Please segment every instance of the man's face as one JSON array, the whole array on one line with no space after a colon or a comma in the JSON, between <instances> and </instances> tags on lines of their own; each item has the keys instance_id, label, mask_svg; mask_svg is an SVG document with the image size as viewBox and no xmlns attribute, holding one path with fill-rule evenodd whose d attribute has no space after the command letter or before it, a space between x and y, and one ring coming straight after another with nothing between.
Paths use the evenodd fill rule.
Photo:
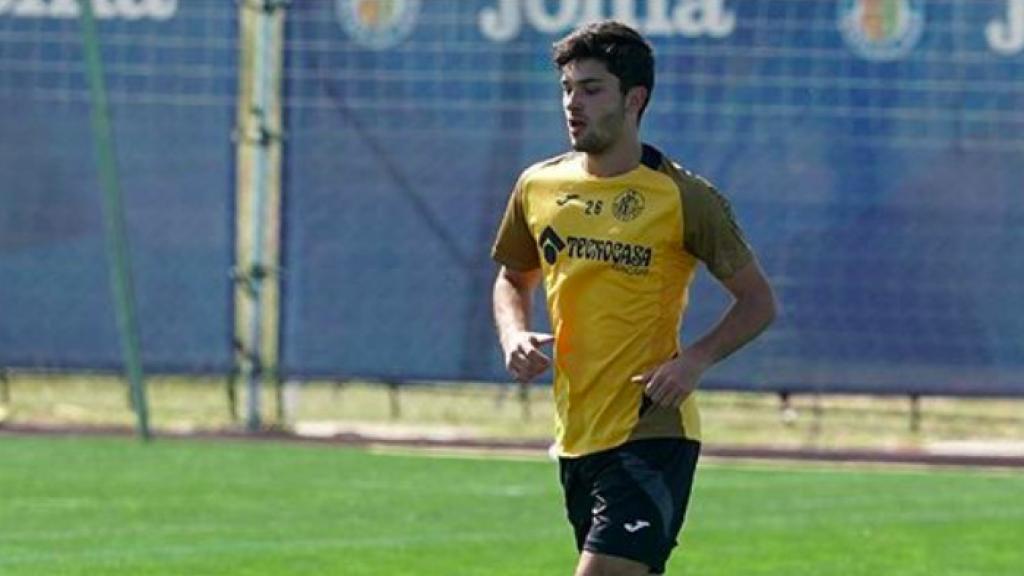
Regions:
<instances>
[{"instance_id":1,"label":"man's face","mask_svg":"<svg viewBox=\"0 0 1024 576\"><path fill-rule=\"evenodd\" d=\"M598 154L610 148L621 136L626 119L626 103L620 88L619 79L610 73L604 63L593 59L572 60L562 68L563 105L572 148L577 151Z\"/></svg>"}]
</instances>

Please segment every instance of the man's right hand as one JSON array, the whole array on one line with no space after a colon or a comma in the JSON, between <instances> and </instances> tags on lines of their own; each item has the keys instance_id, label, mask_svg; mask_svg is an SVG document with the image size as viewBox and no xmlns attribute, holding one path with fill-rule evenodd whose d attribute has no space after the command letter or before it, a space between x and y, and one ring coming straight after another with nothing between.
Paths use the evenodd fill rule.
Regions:
<instances>
[{"instance_id":1,"label":"man's right hand","mask_svg":"<svg viewBox=\"0 0 1024 576\"><path fill-rule=\"evenodd\" d=\"M524 331L516 333L509 341L505 353L505 363L507 371L519 382L525 384L549 368L552 359L541 350L542 346L554 342L555 338L552 334Z\"/></svg>"}]
</instances>

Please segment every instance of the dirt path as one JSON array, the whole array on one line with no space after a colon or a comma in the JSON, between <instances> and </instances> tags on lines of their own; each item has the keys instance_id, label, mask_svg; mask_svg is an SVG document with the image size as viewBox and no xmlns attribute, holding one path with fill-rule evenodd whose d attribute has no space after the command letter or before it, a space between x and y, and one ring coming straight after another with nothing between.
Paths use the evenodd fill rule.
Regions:
<instances>
[{"instance_id":1,"label":"dirt path","mask_svg":"<svg viewBox=\"0 0 1024 576\"><path fill-rule=\"evenodd\" d=\"M381 434L370 435L351 431L312 436L283 431L264 431L253 433L235 430L213 430L189 432L156 432L153 437L159 440L183 439L293 442L401 449L485 453L502 453L545 457L548 447L546 442L534 440L509 440L459 437L455 436L442 438L404 434L396 438ZM765 446L736 446L706 445L702 451L705 456L717 458L774 461L789 461L878 464L903 464L936 466L1024 468L1024 454L1010 454L994 450L988 453L975 447L969 450L957 451L944 450L940 453L921 450L818 449L784 448ZM7 436L58 436L133 437L136 431L129 427L101 426L52 426L21 424L1 424L0 438Z\"/></svg>"}]
</instances>

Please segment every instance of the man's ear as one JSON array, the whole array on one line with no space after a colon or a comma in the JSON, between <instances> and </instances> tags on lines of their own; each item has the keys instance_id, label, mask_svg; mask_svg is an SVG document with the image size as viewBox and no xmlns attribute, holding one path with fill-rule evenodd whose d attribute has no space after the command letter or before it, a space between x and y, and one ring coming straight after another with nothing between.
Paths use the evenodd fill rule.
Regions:
<instances>
[{"instance_id":1,"label":"man's ear","mask_svg":"<svg viewBox=\"0 0 1024 576\"><path fill-rule=\"evenodd\" d=\"M626 106L628 109L636 111L639 115L640 110L643 108L649 97L649 92L646 87L640 86L634 86L628 90L625 96Z\"/></svg>"}]
</instances>

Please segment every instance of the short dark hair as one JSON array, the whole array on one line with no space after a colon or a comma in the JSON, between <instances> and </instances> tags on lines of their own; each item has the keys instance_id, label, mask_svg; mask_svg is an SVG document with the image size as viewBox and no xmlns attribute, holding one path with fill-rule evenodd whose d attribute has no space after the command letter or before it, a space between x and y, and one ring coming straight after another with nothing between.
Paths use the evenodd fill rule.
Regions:
<instances>
[{"instance_id":1,"label":"short dark hair","mask_svg":"<svg viewBox=\"0 0 1024 576\"><path fill-rule=\"evenodd\" d=\"M618 78L623 96L634 86L646 87L648 95L639 112L638 119L642 116L653 91L654 83L654 60L652 47L635 29L612 19L587 24L575 30L560 40L553 44L552 61L560 69L573 60L590 58L603 62L611 74Z\"/></svg>"}]
</instances>

